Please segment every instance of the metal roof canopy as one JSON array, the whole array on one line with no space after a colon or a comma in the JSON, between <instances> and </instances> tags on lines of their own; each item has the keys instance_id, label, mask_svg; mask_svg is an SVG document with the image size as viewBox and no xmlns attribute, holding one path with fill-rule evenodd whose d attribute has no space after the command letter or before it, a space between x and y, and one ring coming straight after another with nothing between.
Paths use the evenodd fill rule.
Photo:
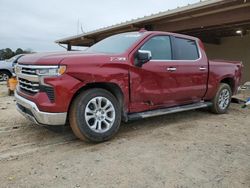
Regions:
<instances>
[{"instance_id":1,"label":"metal roof canopy","mask_svg":"<svg viewBox=\"0 0 250 188\"><path fill-rule=\"evenodd\" d=\"M59 44L67 44L70 51L71 46L90 46L106 37L119 33L139 30L141 28L145 28L148 30L154 30L175 32L192 35L201 38L205 42L219 44L221 37L237 35L235 34L236 29L241 29L246 33L250 28L250 0L206 0L198 3L174 9L129 21L82 34L54 41Z\"/></svg>"}]
</instances>

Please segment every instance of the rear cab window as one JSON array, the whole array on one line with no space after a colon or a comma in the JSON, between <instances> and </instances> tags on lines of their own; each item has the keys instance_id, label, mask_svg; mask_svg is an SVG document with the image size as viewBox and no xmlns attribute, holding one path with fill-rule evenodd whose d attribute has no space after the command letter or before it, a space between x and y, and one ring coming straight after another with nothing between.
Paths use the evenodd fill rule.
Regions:
<instances>
[{"instance_id":1,"label":"rear cab window","mask_svg":"<svg viewBox=\"0 0 250 188\"><path fill-rule=\"evenodd\" d=\"M197 44L198 43L194 40L182 38L176 37L174 37L174 60L198 60L200 57L199 50Z\"/></svg>"}]
</instances>

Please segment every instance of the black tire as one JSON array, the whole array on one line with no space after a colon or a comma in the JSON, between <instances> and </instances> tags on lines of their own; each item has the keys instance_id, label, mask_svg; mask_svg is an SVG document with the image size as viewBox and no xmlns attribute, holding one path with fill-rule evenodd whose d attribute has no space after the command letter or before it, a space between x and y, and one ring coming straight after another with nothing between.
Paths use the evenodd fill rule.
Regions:
<instances>
[{"instance_id":1,"label":"black tire","mask_svg":"<svg viewBox=\"0 0 250 188\"><path fill-rule=\"evenodd\" d=\"M215 96L212 100L212 102L211 111L216 114L222 114L226 113L229 107L231 102L232 92L231 88L228 84L224 83L221 83ZM229 99L228 104L227 104L222 108L220 105L220 100L219 100L221 95L223 91L228 91L229 97Z\"/></svg>"},{"instance_id":2,"label":"black tire","mask_svg":"<svg viewBox=\"0 0 250 188\"><path fill-rule=\"evenodd\" d=\"M12 76L10 72L5 70L0 70L0 82L7 81L10 77L11 79L11 75ZM3 75L9 76L8 77L8 79L4 80L3 79Z\"/></svg>"},{"instance_id":3,"label":"black tire","mask_svg":"<svg viewBox=\"0 0 250 188\"><path fill-rule=\"evenodd\" d=\"M82 140L94 142L101 142L109 140L116 134L120 126L121 120L121 109L118 100L109 92L106 90L97 88L95 89L90 89L83 92L78 95L74 100L71 106L69 113L69 121L73 132L76 136L77 137ZM98 133L91 129L86 119L85 115L85 111L89 102L95 98L97 97L103 97L107 99L111 102L113 106L113 110L115 111L114 120L111 126L107 131L102 133ZM97 125L102 127L103 126L102 122L101 125Z\"/></svg>"}]
</instances>

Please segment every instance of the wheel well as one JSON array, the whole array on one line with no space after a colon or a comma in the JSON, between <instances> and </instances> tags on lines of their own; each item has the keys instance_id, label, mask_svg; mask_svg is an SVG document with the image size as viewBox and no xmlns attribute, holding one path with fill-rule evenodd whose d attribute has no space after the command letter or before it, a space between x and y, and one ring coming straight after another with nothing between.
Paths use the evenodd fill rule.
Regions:
<instances>
[{"instance_id":1,"label":"wheel well","mask_svg":"<svg viewBox=\"0 0 250 188\"><path fill-rule=\"evenodd\" d=\"M104 83L100 82L102 83L91 83L87 84L78 90L74 95L71 100L69 107L69 109L73 101L76 97L78 95L82 92L87 90L90 89L95 88L99 88L104 89L110 92L115 96L119 103L121 107L122 114L122 118L125 122L127 119L127 113L124 104L124 95L121 89L117 84L113 83Z\"/></svg>"},{"instance_id":2,"label":"wheel well","mask_svg":"<svg viewBox=\"0 0 250 188\"><path fill-rule=\"evenodd\" d=\"M12 73L7 69L0 69L0 71L5 72L7 72L11 77Z\"/></svg>"},{"instance_id":3,"label":"wheel well","mask_svg":"<svg viewBox=\"0 0 250 188\"><path fill-rule=\"evenodd\" d=\"M234 86L235 88L234 79L232 78L223 78L225 79L221 80L221 83L225 83L229 85L231 89L232 92L234 92Z\"/></svg>"}]
</instances>

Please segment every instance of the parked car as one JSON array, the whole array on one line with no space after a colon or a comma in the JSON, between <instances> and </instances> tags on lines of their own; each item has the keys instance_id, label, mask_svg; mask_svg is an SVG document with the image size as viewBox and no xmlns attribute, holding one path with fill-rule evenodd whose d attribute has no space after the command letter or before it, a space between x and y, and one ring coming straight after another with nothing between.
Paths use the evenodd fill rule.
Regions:
<instances>
[{"instance_id":1,"label":"parked car","mask_svg":"<svg viewBox=\"0 0 250 188\"><path fill-rule=\"evenodd\" d=\"M38 124L45 125L62 125L69 122L73 131L78 138L95 142L100 142L108 140L116 134L122 121L126 121L201 108L210 108L212 112L219 114L225 114L230 104L232 94L236 93L242 74L242 63L237 61L208 60L202 42L197 38L189 36L164 32L150 31L142 31L119 34L104 39L83 52L72 52L52 54L44 54L27 55L20 60L16 68L19 84L16 94L17 108L25 117Z\"/></svg>"},{"instance_id":2,"label":"parked car","mask_svg":"<svg viewBox=\"0 0 250 188\"><path fill-rule=\"evenodd\" d=\"M0 81L5 81L9 79L9 78L13 76L14 66L17 62L19 58L23 56L23 54L18 54L20 55L17 55L9 59L4 61L0 61Z\"/></svg>"}]
</instances>

